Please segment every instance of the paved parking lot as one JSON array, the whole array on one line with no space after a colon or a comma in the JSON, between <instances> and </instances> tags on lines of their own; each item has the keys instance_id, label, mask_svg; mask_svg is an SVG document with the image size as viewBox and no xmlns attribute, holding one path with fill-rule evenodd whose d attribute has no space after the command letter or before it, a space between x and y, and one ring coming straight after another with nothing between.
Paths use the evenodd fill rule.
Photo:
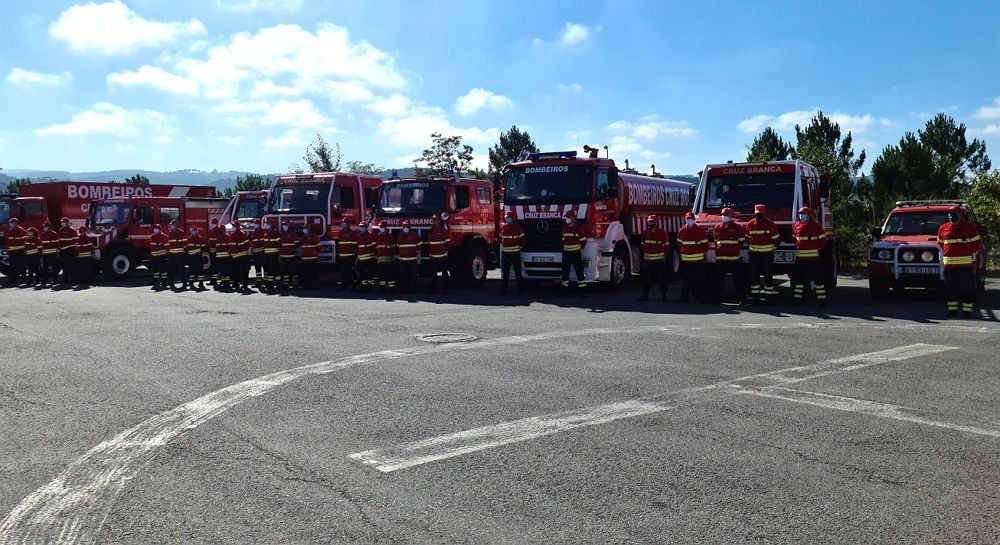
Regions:
<instances>
[{"instance_id":1,"label":"paved parking lot","mask_svg":"<svg viewBox=\"0 0 1000 545\"><path fill-rule=\"evenodd\" d=\"M497 297L493 282L482 289L388 301L325 290L298 296L150 292L141 282L76 291L0 290L0 370L0 543L845 543L995 543L1000 541L1000 376L997 349L1000 282L992 281L975 320L942 320L944 306L934 293L878 302L868 300L863 279L845 276L828 309L636 302L637 288L560 300L544 285L521 297Z\"/></svg>"}]
</instances>

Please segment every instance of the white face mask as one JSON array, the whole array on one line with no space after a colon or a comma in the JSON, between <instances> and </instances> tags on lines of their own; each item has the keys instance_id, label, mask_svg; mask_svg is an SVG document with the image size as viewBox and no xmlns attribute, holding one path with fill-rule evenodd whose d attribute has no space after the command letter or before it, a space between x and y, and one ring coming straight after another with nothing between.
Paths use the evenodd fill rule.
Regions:
<instances>
[{"instance_id":1,"label":"white face mask","mask_svg":"<svg viewBox=\"0 0 1000 545\"><path fill-rule=\"evenodd\" d=\"M572 218L567 218L569 217L565 218L565 223L569 225L570 224L572 224L573 220Z\"/></svg>"},{"instance_id":2,"label":"white face mask","mask_svg":"<svg viewBox=\"0 0 1000 545\"><path fill-rule=\"evenodd\" d=\"M281 229L283 232L287 232L288 231L288 227L287 225L283 225L281 228Z\"/></svg>"},{"instance_id":3,"label":"white face mask","mask_svg":"<svg viewBox=\"0 0 1000 545\"><path fill-rule=\"evenodd\" d=\"M402 230L405 233L409 233L410 229L409 227L403 227Z\"/></svg>"},{"instance_id":4,"label":"white face mask","mask_svg":"<svg viewBox=\"0 0 1000 545\"><path fill-rule=\"evenodd\" d=\"M806 214L799 214L799 220L802 222L807 222L809 218L810 217Z\"/></svg>"},{"instance_id":5,"label":"white face mask","mask_svg":"<svg viewBox=\"0 0 1000 545\"><path fill-rule=\"evenodd\" d=\"M49 232L50 228L48 227L43 227L43 232Z\"/></svg>"},{"instance_id":6,"label":"white face mask","mask_svg":"<svg viewBox=\"0 0 1000 545\"><path fill-rule=\"evenodd\" d=\"M367 232L367 228L365 227L360 227L359 230L360 233L365 233Z\"/></svg>"},{"instance_id":7,"label":"white face mask","mask_svg":"<svg viewBox=\"0 0 1000 545\"><path fill-rule=\"evenodd\" d=\"M64 228L68 227L70 225L66 222L64 222L60 225Z\"/></svg>"},{"instance_id":8,"label":"white face mask","mask_svg":"<svg viewBox=\"0 0 1000 545\"><path fill-rule=\"evenodd\" d=\"M271 229L271 225L266 223L262 225L265 230L269 230Z\"/></svg>"},{"instance_id":9,"label":"white face mask","mask_svg":"<svg viewBox=\"0 0 1000 545\"><path fill-rule=\"evenodd\" d=\"M198 231L196 229L192 229L191 234L193 236L198 236Z\"/></svg>"},{"instance_id":10,"label":"white face mask","mask_svg":"<svg viewBox=\"0 0 1000 545\"><path fill-rule=\"evenodd\" d=\"M694 227L695 225L695 220L689 219L686 220L686 225L689 227Z\"/></svg>"},{"instance_id":11,"label":"white face mask","mask_svg":"<svg viewBox=\"0 0 1000 545\"><path fill-rule=\"evenodd\" d=\"M155 234L159 234L160 233L160 229L156 228L157 229L153 229L153 233Z\"/></svg>"},{"instance_id":12,"label":"white face mask","mask_svg":"<svg viewBox=\"0 0 1000 545\"><path fill-rule=\"evenodd\" d=\"M721 218L723 223L728 223L731 221L731 217L730 216L723 215Z\"/></svg>"},{"instance_id":13,"label":"white face mask","mask_svg":"<svg viewBox=\"0 0 1000 545\"><path fill-rule=\"evenodd\" d=\"M505 223L510 224L512 224L514 221L514 219L509 217L507 218L505 218Z\"/></svg>"}]
</instances>

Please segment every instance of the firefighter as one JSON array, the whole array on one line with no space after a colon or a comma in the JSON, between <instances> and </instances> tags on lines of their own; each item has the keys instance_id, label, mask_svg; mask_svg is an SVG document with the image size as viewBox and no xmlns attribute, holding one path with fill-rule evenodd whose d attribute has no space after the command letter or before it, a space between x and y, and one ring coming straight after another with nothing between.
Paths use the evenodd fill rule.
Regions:
<instances>
[{"instance_id":1,"label":"firefighter","mask_svg":"<svg viewBox=\"0 0 1000 545\"><path fill-rule=\"evenodd\" d=\"M436 293L438 288L439 272L442 281L443 293L447 295L449 288L449 241L450 237L446 226L442 221L440 215L434 214L432 218L432 226L427 235L429 260L427 262L431 276L431 292Z\"/></svg>"},{"instance_id":2,"label":"firefighter","mask_svg":"<svg viewBox=\"0 0 1000 545\"><path fill-rule=\"evenodd\" d=\"M221 290L229 289L231 285L232 253L231 233L230 228L227 226L219 228L215 241L216 254L213 260L213 269L216 273L216 289Z\"/></svg>"},{"instance_id":3,"label":"firefighter","mask_svg":"<svg viewBox=\"0 0 1000 545\"><path fill-rule=\"evenodd\" d=\"M167 257L168 269L168 282L169 286L172 290L177 289L175 285L178 281L181 284L180 289L184 289L187 284L187 273L185 268L186 260L187 234L179 227L176 220L172 220L169 224L168 237L168 253Z\"/></svg>"},{"instance_id":4,"label":"firefighter","mask_svg":"<svg viewBox=\"0 0 1000 545\"><path fill-rule=\"evenodd\" d=\"M301 268L302 286L304 289L313 290L317 289L319 284L318 277L318 258L322 244L321 239L318 233L318 228L312 229L305 227L306 233L301 242Z\"/></svg>"},{"instance_id":5,"label":"firefighter","mask_svg":"<svg viewBox=\"0 0 1000 545\"><path fill-rule=\"evenodd\" d=\"M773 279L773 264L774 254L780 240L780 235L776 224L766 216L766 205L758 204L754 206L754 216L746 225L746 235L749 246L749 267L751 304L768 304L770 298L776 295Z\"/></svg>"},{"instance_id":6,"label":"firefighter","mask_svg":"<svg viewBox=\"0 0 1000 545\"><path fill-rule=\"evenodd\" d=\"M695 217L692 212L686 212L685 217L685 225L677 232L677 241L680 246L682 282L682 291L679 302L685 303L690 300L690 295L693 291L696 298L703 299L704 295L703 283L704 277L704 265L708 244L707 234L705 230L696 224Z\"/></svg>"},{"instance_id":7,"label":"firefighter","mask_svg":"<svg viewBox=\"0 0 1000 545\"><path fill-rule=\"evenodd\" d=\"M59 270L59 259L60 237L52 228L49 221L44 221L42 227L42 232L40 236L41 248L41 264L40 285L55 284L57 279L57 275Z\"/></svg>"},{"instance_id":8,"label":"firefighter","mask_svg":"<svg viewBox=\"0 0 1000 545\"><path fill-rule=\"evenodd\" d=\"M169 239L167 235L161 232L160 224L153 225L153 233L150 239L149 245L150 251L150 268L152 272L153 280L152 290L158 290L166 288L167 280L167 255L169 243Z\"/></svg>"},{"instance_id":9,"label":"firefighter","mask_svg":"<svg viewBox=\"0 0 1000 545\"><path fill-rule=\"evenodd\" d=\"M26 253L26 247L28 235L28 231L20 227L18 218L14 217L9 220L10 225L5 235L7 243L10 269L10 275L5 282L9 285L16 285L22 281L25 275Z\"/></svg>"},{"instance_id":10,"label":"firefighter","mask_svg":"<svg viewBox=\"0 0 1000 545\"><path fill-rule=\"evenodd\" d=\"M649 215L646 220L646 229L642 234L642 246L643 260L641 264L642 294L638 301L648 301L650 288L654 277L658 279L661 295L661 301L666 302L667 298L666 257L669 251L669 238L666 232L658 226L658 221L655 215Z\"/></svg>"},{"instance_id":11,"label":"firefighter","mask_svg":"<svg viewBox=\"0 0 1000 545\"><path fill-rule=\"evenodd\" d=\"M77 272L77 241L78 235L77 231L70 226L69 219L65 217L60 219L59 240L60 238L59 258L59 265L62 270L61 284L72 284L75 279Z\"/></svg>"},{"instance_id":12,"label":"firefighter","mask_svg":"<svg viewBox=\"0 0 1000 545\"><path fill-rule=\"evenodd\" d=\"M281 242L280 234L273 224L266 220L263 225L265 246L264 249L264 263L265 285L268 291L278 290L281 280L279 257Z\"/></svg>"},{"instance_id":13,"label":"firefighter","mask_svg":"<svg viewBox=\"0 0 1000 545\"><path fill-rule=\"evenodd\" d=\"M231 225L233 229L230 235L230 253L231 273L230 275L233 288L245 293L250 293L249 282L250 256L250 239L242 229L238 221L234 221Z\"/></svg>"},{"instance_id":14,"label":"firefighter","mask_svg":"<svg viewBox=\"0 0 1000 545\"><path fill-rule=\"evenodd\" d=\"M716 302L721 301L721 295L725 288L726 277L731 275L740 304L750 304L747 299L745 273L741 264L741 247L745 237L745 232L742 226L733 221L734 211L728 207L722 209L720 222L714 226L713 230L715 242Z\"/></svg>"},{"instance_id":15,"label":"firefighter","mask_svg":"<svg viewBox=\"0 0 1000 545\"><path fill-rule=\"evenodd\" d=\"M352 230L348 218L342 218L341 223L340 230L336 245L339 271L338 291L346 291L349 287L351 291L356 291L356 265L358 249L358 233Z\"/></svg>"},{"instance_id":16,"label":"firefighter","mask_svg":"<svg viewBox=\"0 0 1000 545\"><path fill-rule=\"evenodd\" d=\"M206 277L204 267L203 254L207 248L207 240L201 235L197 226L192 226L190 232L185 249L185 253L188 270L187 282L186 287L192 290L196 288L195 284L197 281L197 288L200 292L205 290L204 282Z\"/></svg>"},{"instance_id":17,"label":"firefighter","mask_svg":"<svg viewBox=\"0 0 1000 545\"><path fill-rule=\"evenodd\" d=\"M210 276L210 286L217 286L220 280L219 267L217 256L218 246L218 242L224 233L224 229L220 228L218 224L218 219L212 218L210 221L210 226L207 235L207 247L210 258L210 268L208 272Z\"/></svg>"},{"instance_id":18,"label":"firefighter","mask_svg":"<svg viewBox=\"0 0 1000 545\"><path fill-rule=\"evenodd\" d=\"M585 295L586 282L584 276L582 251L586 244L587 240L583 227L577 224L576 212L571 210L564 215L565 224L562 229L562 294L565 295L570 285L570 269L572 268L576 274L575 286L581 297Z\"/></svg>"},{"instance_id":19,"label":"firefighter","mask_svg":"<svg viewBox=\"0 0 1000 545\"><path fill-rule=\"evenodd\" d=\"M299 241L299 237L291 230L287 221L283 221L281 227L279 253L279 259L281 274L281 282L280 284L282 289L290 289L294 287L298 275L296 257Z\"/></svg>"},{"instance_id":20,"label":"firefighter","mask_svg":"<svg viewBox=\"0 0 1000 545\"><path fill-rule=\"evenodd\" d=\"M252 268L254 272L254 286L259 290L263 290L265 286L264 257L264 252L266 245L266 233L258 220L252 220L253 228L249 235L250 249L250 259Z\"/></svg>"},{"instance_id":21,"label":"firefighter","mask_svg":"<svg viewBox=\"0 0 1000 545\"><path fill-rule=\"evenodd\" d=\"M798 211L798 217L793 229L793 236L796 248L796 258L793 282L793 305L801 305L805 291L810 282L814 284L816 299L820 308L825 308L827 297L824 282L821 255L827 244L827 236L825 231L819 223L812 218L811 209L807 207L801 207Z\"/></svg>"},{"instance_id":22,"label":"firefighter","mask_svg":"<svg viewBox=\"0 0 1000 545\"><path fill-rule=\"evenodd\" d=\"M94 246L92 238L89 235L85 226L81 226L78 230L77 247L77 258L78 262L77 267L77 282L79 286L84 287L89 286L93 280L94 274Z\"/></svg>"},{"instance_id":23,"label":"firefighter","mask_svg":"<svg viewBox=\"0 0 1000 545\"><path fill-rule=\"evenodd\" d=\"M375 284L376 270L376 254L377 238L375 234L369 231L368 223L360 222L358 228L358 246L356 267L361 291L366 292L371 292Z\"/></svg>"},{"instance_id":24,"label":"firefighter","mask_svg":"<svg viewBox=\"0 0 1000 545\"><path fill-rule=\"evenodd\" d=\"M27 237L25 241L25 280L27 285L36 285L39 281L41 266L41 256L42 244L36 228L31 227L27 229Z\"/></svg>"},{"instance_id":25,"label":"firefighter","mask_svg":"<svg viewBox=\"0 0 1000 545\"><path fill-rule=\"evenodd\" d=\"M378 226L379 231L376 240L376 253L378 265L378 280L379 292L387 292L392 293L395 289L395 278L394 255L396 252L396 238L388 228L383 220Z\"/></svg>"},{"instance_id":26,"label":"firefighter","mask_svg":"<svg viewBox=\"0 0 1000 545\"><path fill-rule=\"evenodd\" d=\"M513 268L518 295L523 295L523 286L521 252L525 243L525 233L522 225L517 222L513 211L508 211L505 215L503 224L500 229L501 254L500 258L501 272L501 285L499 295L506 295L511 270Z\"/></svg>"},{"instance_id":27,"label":"firefighter","mask_svg":"<svg viewBox=\"0 0 1000 545\"><path fill-rule=\"evenodd\" d=\"M402 231L399 235L397 241L399 260L399 268L400 286L402 293L411 294L415 293L418 273L418 263L420 251L421 239L420 235L411 229L411 223L407 220L402 221Z\"/></svg>"},{"instance_id":28,"label":"firefighter","mask_svg":"<svg viewBox=\"0 0 1000 545\"><path fill-rule=\"evenodd\" d=\"M958 205L948 209L948 221L940 226L937 234L938 242L941 250L947 294L947 316L956 317L960 306L964 317L972 318L977 281L975 269L977 256L982 244L981 237L975 225L961 217L961 209Z\"/></svg>"}]
</instances>

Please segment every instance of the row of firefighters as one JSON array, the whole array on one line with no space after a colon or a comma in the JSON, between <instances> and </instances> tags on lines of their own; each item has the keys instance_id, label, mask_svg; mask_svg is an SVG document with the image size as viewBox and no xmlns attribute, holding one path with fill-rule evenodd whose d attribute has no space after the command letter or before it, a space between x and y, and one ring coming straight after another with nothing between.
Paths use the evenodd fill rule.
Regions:
<instances>
[{"instance_id":1,"label":"row of firefighters","mask_svg":"<svg viewBox=\"0 0 1000 545\"><path fill-rule=\"evenodd\" d=\"M249 290L249 270L256 266L257 288L267 290L317 287L321 238L316 230L293 231L286 221L278 228L265 222L246 234L237 222L222 228L214 218L205 236L193 227L188 234L172 221L165 233L156 225L149 246L154 288L204 289L207 280L221 289ZM398 278L404 293L414 293L422 239L405 220L397 236L381 223L372 227L361 221L356 232L345 219L338 240L340 290L394 292ZM766 304L776 294L773 277L773 255L781 241L777 225L767 217L765 205L755 205L754 216L743 226L733 221L734 213L729 207L722 210L722 221L714 227L716 286L722 286L730 275L744 305ZM7 236L11 270L10 283L38 284L61 283L89 284L94 276L93 241L82 226L77 232L64 217L58 230L45 223L40 234L35 228L24 230L13 217ZM959 207L953 207L938 234L947 288L947 311L953 317L961 309L967 317L972 314L975 289L974 260L982 242L974 224L962 219ZM796 249L795 270L792 276L793 302L800 304L811 285L819 307L827 306L822 254L828 242L826 233L807 207L802 207L792 231ZM687 302L691 296L717 303L720 289L707 290L704 265L709 247L708 235L689 211L676 237L681 261L682 287L679 302ZM662 301L667 301L667 257L670 252L670 237L650 215L642 237L642 301L648 301L653 280L658 280ZM588 239L574 212L568 211L562 231L562 293L573 290L583 296L583 251ZM506 294L512 270L520 294L523 290L521 251L525 244L525 231L509 211L500 230L501 254L501 294ZM437 291L439 279L445 293L448 289L448 230L439 216L434 214L427 238L432 291ZM749 251L749 269L741 267L741 248L746 243ZM211 270L203 269L203 253L211 254Z\"/></svg>"}]
</instances>

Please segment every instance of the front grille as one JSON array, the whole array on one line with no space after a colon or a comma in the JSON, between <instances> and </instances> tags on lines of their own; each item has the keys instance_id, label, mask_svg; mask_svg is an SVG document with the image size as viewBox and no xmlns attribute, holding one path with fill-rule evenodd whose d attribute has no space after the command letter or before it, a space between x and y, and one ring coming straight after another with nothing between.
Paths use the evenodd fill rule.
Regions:
<instances>
[{"instance_id":1,"label":"front grille","mask_svg":"<svg viewBox=\"0 0 1000 545\"><path fill-rule=\"evenodd\" d=\"M529 219L519 221L523 228L525 233L526 244L522 251L529 252L562 252L562 231L563 221L556 219Z\"/></svg>"}]
</instances>

